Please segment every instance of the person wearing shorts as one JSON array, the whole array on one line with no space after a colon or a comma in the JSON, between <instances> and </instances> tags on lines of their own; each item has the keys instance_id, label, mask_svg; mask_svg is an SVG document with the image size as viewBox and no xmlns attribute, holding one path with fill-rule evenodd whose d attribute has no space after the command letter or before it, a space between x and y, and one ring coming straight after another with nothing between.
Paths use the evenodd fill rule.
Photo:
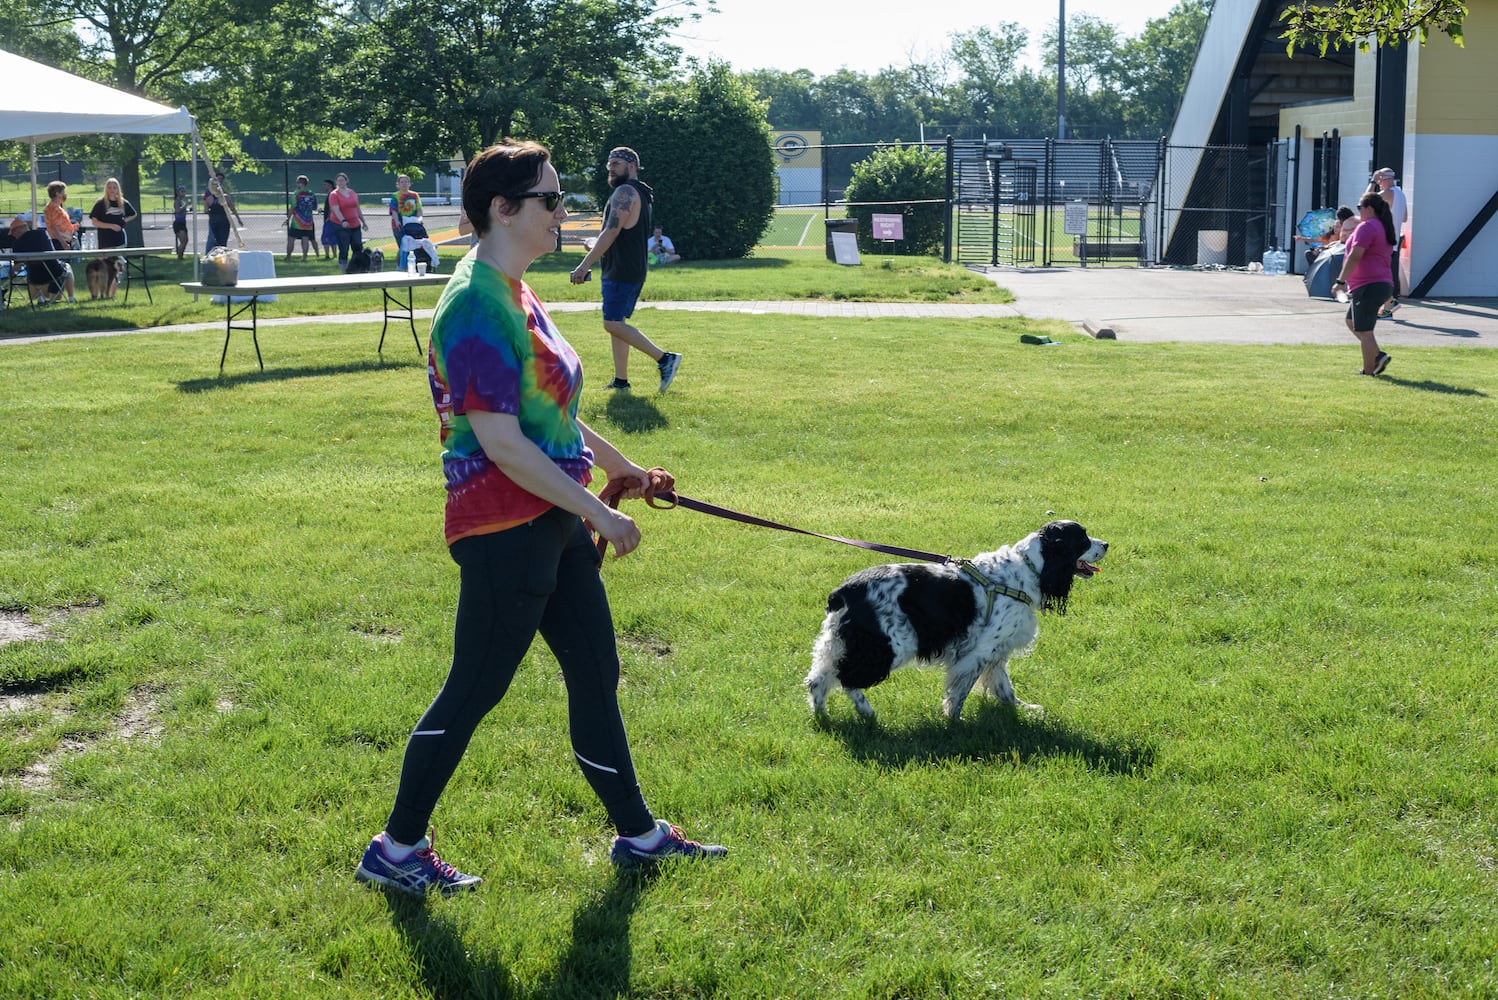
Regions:
<instances>
[{"instance_id":1,"label":"person wearing shorts","mask_svg":"<svg viewBox=\"0 0 1498 1000\"><path fill-rule=\"evenodd\" d=\"M1346 314L1346 324L1360 343L1362 358L1361 376L1377 376L1382 374L1391 360L1390 355L1380 350L1374 331L1381 310L1393 291L1392 260L1391 251L1396 238L1393 216L1388 204L1377 193L1366 193L1359 199L1357 210L1361 221L1348 242L1341 272L1332 287L1344 286L1349 292L1350 304Z\"/></svg>"},{"instance_id":2,"label":"person wearing shorts","mask_svg":"<svg viewBox=\"0 0 1498 1000\"><path fill-rule=\"evenodd\" d=\"M287 216L287 235L286 258L288 262L292 257L295 243L300 240L302 247L302 259L307 260L309 249L320 254L315 231L315 215L318 206L316 196L309 189L310 182L307 176L299 175L296 179L296 188Z\"/></svg>"},{"instance_id":3,"label":"person wearing shorts","mask_svg":"<svg viewBox=\"0 0 1498 1000\"><path fill-rule=\"evenodd\" d=\"M183 259L186 250L189 243L189 236L187 222L188 200L186 186L178 185L175 191L173 210L172 230L174 234L176 252L179 260Z\"/></svg>"},{"instance_id":4,"label":"person wearing shorts","mask_svg":"<svg viewBox=\"0 0 1498 1000\"><path fill-rule=\"evenodd\" d=\"M602 261L603 328L611 337L615 378L605 388L623 391L631 388L628 378L629 353L632 348L647 354L657 365L660 377L659 392L668 389L681 363L681 354L664 351L629 322L647 276L647 236L652 228L651 208L654 196L650 187L637 179L640 162L637 152L627 147L617 147L609 153L606 167L613 192L606 204L602 232L570 277L573 285L586 281L595 262Z\"/></svg>"}]
</instances>

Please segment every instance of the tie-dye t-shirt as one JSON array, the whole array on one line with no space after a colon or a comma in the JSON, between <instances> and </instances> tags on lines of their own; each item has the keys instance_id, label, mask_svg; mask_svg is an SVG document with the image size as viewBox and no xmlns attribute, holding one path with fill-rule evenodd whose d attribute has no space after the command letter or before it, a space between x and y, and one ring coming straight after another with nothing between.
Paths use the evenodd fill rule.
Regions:
<instances>
[{"instance_id":1,"label":"tie-dye t-shirt","mask_svg":"<svg viewBox=\"0 0 1498 1000\"><path fill-rule=\"evenodd\" d=\"M423 216L422 205L420 197L416 192L409 189L403 194L397 190L391 201L397 215L402 223L410 221Z\"/></svg>"},{"instance_id":2,"label":"tie-dye t-shirt","mask_svg":"<svg viewBox=\"0 0 1498 1000\"><path fill-rule=\"evenodd\" d=\"M584 442L576 415L583 381L579 357L556 329L539 300L525 282L513 280L470 254L458 264L434 312L429 359L429 381L439 420L448 495L444 530L448 545L469 536L505 530L543 515L552 505L515 485L483 452L466 415L471 409L516 415L522 433L576 482L589 484L594 457Z\"/></svg>"},{"instance_id":3,"label":"tie-dye t-shirt","mask_svg":"<svg viewBox=\"0 0 1498 1000\"><path fill-rule=\"evenodd\" d=\"M309 191L299 189L295 195L292 213L289 224L289 228L297 230L308 231L312 230L314 225L314 218L318 205L316 196Z\"/></svg>"}]
</instances>

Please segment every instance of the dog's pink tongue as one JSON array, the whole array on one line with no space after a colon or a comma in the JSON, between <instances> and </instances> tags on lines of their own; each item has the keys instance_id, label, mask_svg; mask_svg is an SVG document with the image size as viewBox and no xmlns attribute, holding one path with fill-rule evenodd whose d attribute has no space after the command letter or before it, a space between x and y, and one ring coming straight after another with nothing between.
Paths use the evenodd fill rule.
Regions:
<instances>
[{"instance_id":1,"label":"dog's pink tongue","mask_svg":"<svg viewBox=\"0 0 1498 1000\"><path fill-rule=\"evenodd\" d=\"M1093 564L1088 563L1083 560L1077 560L1077 566L1079 570L1085 572L1096 573L1100 571L1098 566Z\"/></svg>"}]
</instances>

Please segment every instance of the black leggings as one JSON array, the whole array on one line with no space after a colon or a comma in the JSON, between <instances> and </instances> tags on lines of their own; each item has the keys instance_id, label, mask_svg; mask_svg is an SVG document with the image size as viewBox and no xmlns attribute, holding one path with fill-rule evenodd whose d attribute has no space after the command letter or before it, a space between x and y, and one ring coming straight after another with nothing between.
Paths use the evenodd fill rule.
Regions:
<instances>
[{"instance_id":1,"label":"black leggings","mask_svg":"<svg viewBox=\"0 0 1498 1000\"><path fill-rule=\"evenodd\" d=\"M514 529L462 539L452 545L451 555L460 568L461 585L456 618L452 667L444 686L420 720L408 743L394 806L385 829L398 843L413 844L424 835L431 815L480 721L500 702L538 630L560 664L568 696L569 728L575 759L620 834L639 835L652 829L655 822L641 795L616 697L620 670L610 609L598 570L599 556L580 518L556 508L535 520Z\"/></svg>"}]
</instances>

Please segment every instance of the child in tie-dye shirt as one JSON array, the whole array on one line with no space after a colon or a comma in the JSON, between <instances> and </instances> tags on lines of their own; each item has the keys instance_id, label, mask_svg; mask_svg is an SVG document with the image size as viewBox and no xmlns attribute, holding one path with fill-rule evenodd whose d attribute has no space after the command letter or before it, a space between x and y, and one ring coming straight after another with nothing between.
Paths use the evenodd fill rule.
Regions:
<instances>
[{"instance_id":1,"label":"child in tie-dye shirt","mask_svg":"<svg viewBox=\"0 0 1498 1000\"><path fill-rule=\"evenodd\" d=\"M425 259L430 271L436 271L439 263L438 249L425 228L420 195L410 188L410 175L400 174L397 179L397 190L389 202L392 232L400 252L399 266L405 268L407 254L416 253L419 260Z\"/></svg>"},{"instance_id":2,"label":"child in tie-dye shirt","mask_svg":"<svg viewBox=\"0 0 1498 1000\"><path fill-rule=\"evenodd\" d=\"M296 188L287 219L287 238L286 259L291 260L295 241L301 241L303 260L307 259L309 248L320 255L315 232L315 215L318 205L317 198L309 189L310 180L304 175L299 175L296 179Z\"/></svg>"}]
</instances>

